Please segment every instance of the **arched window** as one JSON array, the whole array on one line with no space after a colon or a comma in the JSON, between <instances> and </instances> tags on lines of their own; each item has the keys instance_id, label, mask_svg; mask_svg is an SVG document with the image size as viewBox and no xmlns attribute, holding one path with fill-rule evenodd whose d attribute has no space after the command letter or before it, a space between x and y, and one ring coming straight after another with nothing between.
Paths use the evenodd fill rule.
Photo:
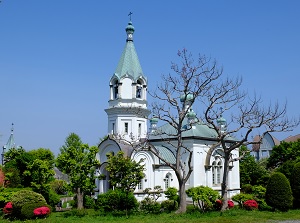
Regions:
<instances>
[{"instance_id":1,"label":"arched window","mask_svg":"<svg viewBox=\"0 0 300 223\"><path fill-rule=\"evenodd\" d=\"M144 173L144 178L142 179L141 180L138 184L137 187L138 190L140 191L144 189L144 181L146 183L147 182L147 178L145 174Z\"/></svg>"},{"instance_id":2,"label":"arched window","mask_svg":"<svg viewBox=\"0 0 300 223\"><path fill-rule=\"evenodd\" d=\"M119 92L118 91L118 86L119 84L117 79L114 83L113 88L114 99L117 99L118 97Z\"/></svg>"},{"instance_id":3,"label":"arched window","mask_svg":"<svg viewBox=\"0 0 300 223\"><path fill-rule=\"evenodd\" d=\"M167 173L164 180L165 184L165 189L168 189L170 187L171 183L172 179L173 181L171 173Z\"/></svg>"},{"instance_id":4,"label":"arched window","mask_svg":"<svg viewBox=\"0 0 300 223\"><path fill-rule=\"evenodd\" d=\"M137 98L141 99L142 97L142 84L140 80L137 81L136 90L136 98Z\"/></svg>"},{"instance_id":5,"label":"arched window","mask_svg":"<svg viewBox=\"0 0 300 223\"><path fill-rule=\"evenodd\" d=\"M222 176L222 161L220 157L219 156L215 156L217 157L214 157L214 161L212 163L212 184L216 186L216 185L220 185L221 184Z\"/></svg>"}]
</instances>

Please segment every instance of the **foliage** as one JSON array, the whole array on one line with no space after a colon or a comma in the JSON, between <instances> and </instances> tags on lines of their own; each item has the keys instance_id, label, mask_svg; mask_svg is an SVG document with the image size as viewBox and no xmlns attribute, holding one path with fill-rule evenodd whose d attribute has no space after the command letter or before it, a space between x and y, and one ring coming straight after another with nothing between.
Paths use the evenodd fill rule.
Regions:
<instances>
[{"instance_id":1,"label":"foliage","mask_svg":"<svg viewBox=\"0 0 300 223\"><path fill-rule=\"evenodd\" d=\"M7 160L4 167L4 170L6 174L7 180L9 181L9 185L11 180L15 184L19 183L19 182L15 182L13 181L17 181L17 174L20 178L20 183L23 187L29 187L32 180L30 176L26 175L24 175L24 172L28 169L27 166L29 164L34 160L34 158L31 154L27 152L22 148L18 148L12 148L5 153L5 159ZM12 185L9 186L12 187Z\"/></svg>"},{"instance_id":2,"label":"foliage","mask_svg":"<svg viewBox=\"0 0 300 223\"><path fill-rule=\"evenodd\" d=\"M161 202L161 207L164 212L170 212L174 211L178 209L178 202L175 200L165 200Z\"/></svg>"},{"instance_id":3,"label":"foliage","mask_svg":"<svg viewBox=\"0 0 300 223\"><path fill-rule=\"evenodd\" d=\"M173 200L179 202L178 189L174 187L169 187L164 193L166 197L170 200Z\"/></svg>"},{"instance_id":4,"label":"foliage","mask_svg":"<svg viewBox=\"0 0 300 223\"><path fill-rule=\"evenodd\" d=\"M210 210L214 207L215 202L219 196L219 193L211 188L206 186L197 186L199 187L188 188L190 189L186 190L187 196L191 197L193 201L194 207L200 208L198 209L203 212Z\"/></svg>"},{"instance_id":5,"label":"foliage","mask_svg":"<svg viewBox=\"0 0 300 223\"><path fill-rule=\"evenodd\" d=\"M50 182L50 186L52 190L56 192L57 194L61 195L65 195L67 193L68 189L68 185L66 181L64 180L55 179L54 181Z\"/></svg>"},{"instance_id":6,"label":"foliage","mask_svg":"<svg viewBox=\"0 0 300 223\"><path fill-rule=\"evenodd\" d=\"M0 187L4 186L5 180L5 176L4 171L0 165Z\"/></svg>"},{"instance_id":7,"label":"foliage","mask_svg":"<svg viewBox=\"0 0 300 223\"><path fill-rule=\"evenodd\" d=\"M253 195L251 194L240 193L235 195L231 198L231 199L239 204L239 207L242 208L245 201L249 200L253 200Z\"/></svg>"},{"instance_id":8,"label":"foliage","mask_svg":"<svg viewBox=\"0 0 300 223\"><path fill-rule=\"evenodd\" d=\"M244 156L240 161L240 181L243 193L250 193L247 191L245 191L245 185L257 185L262 184L266 181L264 180L269 177L269 173L268 172L264 167L260 165L250 153L247 147L243 146L242 146L240 150L240 153L244 153L246 151L245 155Z\"/></svg>"},{"instance_id":9,"label":"foliage","mask_svg":"<svg viewBox=\"0 0 300 223\"><path fill-rule=\"evenodd\" d=\"M129 157L124 157L124 152L120 151L114 156L112 153L107 154L108 162L106 169L110 174L110 184L114 187L119 189L125 192L133 192L138 184L144 177L144 165L142 165L143 160L142 159L138 162L137 162Z\"/></svg>"},{"instance_id":10,"label":"foliage","mask_svg":"<svg viewBox=\"0 0 300 223\"><path fill-rule=\"evenodd\" d=\"M243 207L247 210L257 210L258 208L258 203L254 200L248 200L243 203Z\"/></svg>"},{"instance_id":11,"label":"foliage","mask_svg":"<svg viewBox=\"0 0 300 223\"><path fill-rule=\"evenodd\" d=\"M252 189L252 193L255 198L259 199L263 199L265 198L266 188L260 185L255 185L257 186L253 186Z\"/></svg>"},{"instance_id":12,"label":"foliage","mask_svg":"<svg viewBox=\"0 0 300 223\"><path fill-rule=\"evenodd\" d=\"M60 200L60 196L54 191L51 188L45 196L44 196L47 203L53 208L55 207Z\"/></svg>"},{"instance_id":13,"label":"foliage","mask_svg":"<svg viewBox=\"0 0 300 223\"><path fill-rule=\"evenodd\" d=\"M0 209L4 207L4 206L7 202L11 201L11 197L16 193L15 191L11 191L5 188L0 188Z\"/></svg>"},{"instance_id":14,"label":"foliage","mask_svg":"<svg viewBox=\"0 0 300 223\"><path fill-rule=\"evenodd\" d=\"M38 159L43 161L47 161L49 164L49 166L53 166L55 162L55 158L53 153L50 149L40 148L39 149L33 150L28 151L28 152L34 159L34 160Z\"/></svg>"},{"instance_id":15,"label":"foliage","mask_svg":"<svg viewBox=\"0 0 300 223\"><path fill-rule=\"evenodd\" d=\"M90 197L92 196L86 195L84 197L84 207L89 209L93 209L95 204L95 202L94 198Z\"/></svg>"},{"instance_id":16,"label":"foliage","mask_svg":"<svg viewBox=\"0 0 300 223\"><path fill-rule=\"evenodd\" d=\"M31 219L35 217L34 210L40 207L47 207L48 210L49 208L49 213L45 215L45 217L49 215L51 212L51 207L47 205L43 204L43 202L41 203L28 203L24 205L21 209L21 218L24 219Z\"/></svg>"},{"instance_id":17,"label":"foliage","mask_svg":"<svg viewBox=\"0 0 300 223\"><path fill-rule=\"evenodd\" d=\"M144 213L149 214L149 213L156 214L160 213L161 211L161 204L155 200L150 197L145 197L140 203L139 209Z\"/></svg>"},{"instance_id":18,"label":"foliage","mask_svg":"<svg viewBox=\"0 0 300 223\"><path fill-rule=\"evenodd\" d=\"M247 193L248 194L252 193L252 188L253 188L251 184L243 184L241 187L241 192L243 193Z\"/></svg>"},{"instance_id":19,"label":"foliage","mask_svg":"<svg viewBox=\"0 0 300 223\"><path fill-rule=\"evenodd\" d=\"M29 204L36 203L40 203L46 205L47 205L45 198L42 195L32 191L28 190L21 190L17 192L11 197L11 201L13 204L13 215L17 217L21 217L21 210L24 205Z\"/></svg>"},{"instance_id":20,"label":"foliage","mask_svg":"<svg viewBox=\"0 0 300 223\"><path fill-rule=\"evenodd\" d=\"M300 140L293 142L288 142L282 141L279 145L275 146L272 150L272 152L268 160L267 167L270 168L275 168L280 166L284 163L288 161L295 161L299 160L300 156Z\"/></svg>"},{"instance_id":21,"label":"foliage","mask_svg":"<svg viewBox=\"0 0 300 223\"><path fill-rule=\"evenodd\" d=\"M95 172L96 168L99 164L99 161L95 158L98 151L98 148L94 146L90 147L86 144L83 144L79 136L72 132L66 139L65 144L60 149L60 153L57 158L57 167L70 177L70 185L74 190L77 195L78 203L77 208L82 210L83 206L83 198L85 193L89 194L94 191L95 185Z\"/></svg>"},{"instance_id":22,"label":"foliage","mask_svg":"<svg viewBox=\"0 0 300 223\"><path fill-rule=\"evenodd\" d=\"M293 195L294 199L294 206L295 208L299 208L300 206L300 162L299 162L297 163L296 163L292 172L291 182L290 180Z\"/></svg>"},{"instance_id":23,"label":"foliage","mask_svg":"<svg viewBox=\"0 0 300 223\"><path fill-rule=\"evenodd\" d=\"M292 179L292 174L294 167L294 165L298 162L295 160L290 160L288 161L287 161L283 163L277 168L275 170L276 172L280 172L284 174L290 182Z\"/></svg>"},{"instance_id":24,"label":"foliage","mask_svg":"<svg viewBox=\"0 0 300 223\"><path fill-rule=\"evenodd\" d=\"M151 188L147 188L143 191L146 195L144 199L140 202L140 206L139 207L141 211L148 214L149 213L153 213L155 214L160 213L161 209L161 204L156 201L162 196L162 190L161 186L155 186L153 190Z\"/></svg>"},{"instance_id":25,"label":"foliage","mask_svg":"<svg viewBox=\"0 0 300 223\"><path fill-rule=\"evenodd\" d=\"M137 208L138 207L138 203L136 199L133 194L132 192L128 194L123 191L117 189L115 190L110 190L106 193L102 194L99 194L97 199L95 202L95 210L99 210L103 213L107 213L108 212L112 213L120 211L124 211L126 210L131 211Z\"/></svg>"},{"instance_id":26,"label":"foliage","mask_svg":"<svg viewBox=\"0 0 300 223\"><path fill-rule=\"evenodd\" d=\"M7 166L4 168L5 174L5 185L3 185L7 188L11 188L22 187L21 182L20 171L15 167L11 167Z\"/></svg>"},{"instance_id":27,"label":"foliage","mask_svg":"<svg viewBox=\"0 0 300 223\"><path fill-rule=\"evenodd\" d=\"M53 169L53 164L52 164L46 160L36 159L28 165L26 171L24 171L24 175L30 176L32 180L31 182L31 186L35 192L42 194L45 198L49 194L50 188L50 183L52 180L55 173Z\"/></svg>"},{"instance_id":28,"label":"foliage","mask_svg":"<svg viewBox=\"0 0 300 223\"><path fill-rule=\"evenodd\" d=\"M288 211L292 206L293 199L292 192L289 181L288 180L285 176L285 175L279 172L276 172L271 175L266 190L266 201L268 205L275 209L278 209L282 211Z\"/></svg>"}]
</instances>

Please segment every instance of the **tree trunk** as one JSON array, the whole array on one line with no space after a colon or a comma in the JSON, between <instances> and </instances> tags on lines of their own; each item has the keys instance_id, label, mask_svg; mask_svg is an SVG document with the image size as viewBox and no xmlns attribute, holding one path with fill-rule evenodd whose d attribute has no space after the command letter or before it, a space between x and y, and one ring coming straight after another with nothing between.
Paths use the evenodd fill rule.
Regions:
<instances>
[{"instance_id":1,"label":"tree trunk","mask_svg":"<svg viewBox=\"0 0 300 223\"><path fill-rule=\"evenodd\" d=\"M228 209L228 187L227 189L228 183L229 165L229 155L226 151L225 153L224 160L224 170L222 182L221 186L222 200L222 206L221 211L224 211Z\"/></svg>"},{"instance_id":2,"label":"tree trunk","mask_svg":"<svg viewBox=\"0 0 300 223\"><path fill-rule=\"evenodd\" d=\"M84 208L83 205L83 200L84 194L79 187L78 189L77 187L77 209L83 209Z\"/></svg>"},{"instance_id":3,"label":"tree trunk","mask_svg":"<svg viewBox=\"0 0 300 223\"><path fill-rule=\"evenodd\" d=\"M179 196L180 200L178 211L177 209L176 213L185 213L186 211L186 196L185 187L185 183L182 182L183 180L178 179L179 183Z\"/></svg>"}]
</instances>

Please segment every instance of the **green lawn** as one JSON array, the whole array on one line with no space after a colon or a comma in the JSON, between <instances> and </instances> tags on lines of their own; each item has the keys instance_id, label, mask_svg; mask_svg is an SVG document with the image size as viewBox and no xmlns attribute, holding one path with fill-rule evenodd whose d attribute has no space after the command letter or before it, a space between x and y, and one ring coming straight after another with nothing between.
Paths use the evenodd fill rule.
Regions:
<instances>
[{"instance_id":1,"label":"green lawn","mask_svg":"<svg viewBox=\"0 0 300 223\"><path fill-rule=\"evenodd\" d=\"M129 216L129 218L124 217L102 216L96 215L98 214L90 209L89 214L82 217L78 217L72 216L66 217L66 212L53 212L49 218L45 219L26 221L26 223L36 223L40 222L47 223L93 223L106 222L112 223L117 222L140 223L205 223L226 223L230 222L235 223L262 223L266 222L270 223L275 222L286 220L300 220L300 210L293 210L286 212L272 212L254 211L250 211L234 209L227 211L220 215L220 212L211 212L203 214L196 212L179 215L177 214L144 215ZM12 221L0 219L0 222L7 223ZM14 223L20 223L25 221L14 221Z\"/></svg>"}]
</instances>

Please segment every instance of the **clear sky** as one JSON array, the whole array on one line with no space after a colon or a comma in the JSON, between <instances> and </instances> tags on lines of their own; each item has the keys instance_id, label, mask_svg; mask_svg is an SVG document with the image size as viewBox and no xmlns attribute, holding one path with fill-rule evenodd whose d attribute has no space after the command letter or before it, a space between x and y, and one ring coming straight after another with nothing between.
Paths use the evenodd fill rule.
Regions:
<instances>
[{"instance_id":1,"label":"clear sky","mask_svg":"<svg viewBox=\"0 0 300 223\"><path fill-rule=\"evenodd\" d=\"M114 1L88 0L84 1L74 0L2 0L0 6L0 147L6 143L10 134L11 123L14 123L14 133L16 145L21 145L27 150L41 148L50 148L56 155L69 133L74 132L80 136L85 143L96 145L101 137L107 134L107 117L104 109L108 107L109 87L109 80L114 72L125 45L126 34L125 28L129 20L128 13L133 12L132 21L135 28L134 43L144 72L148 78L149 89L154 89L161 75L170 71L170 62L175 59L178 49L186 48L196 55L200 53L216 58L219 63L223 65L225 74L232 77L239 75L243 77L243 87L251 93L255 91L268 103L277 100L283 105L287 100L289 116L300 116L299 92L300 72L300 1L296 0L252 0L245 1L235 0L188 0ZM294 132L274 134L280 140L290 135L300 134L300 126Z\"/></svg>"}]
</instances>

